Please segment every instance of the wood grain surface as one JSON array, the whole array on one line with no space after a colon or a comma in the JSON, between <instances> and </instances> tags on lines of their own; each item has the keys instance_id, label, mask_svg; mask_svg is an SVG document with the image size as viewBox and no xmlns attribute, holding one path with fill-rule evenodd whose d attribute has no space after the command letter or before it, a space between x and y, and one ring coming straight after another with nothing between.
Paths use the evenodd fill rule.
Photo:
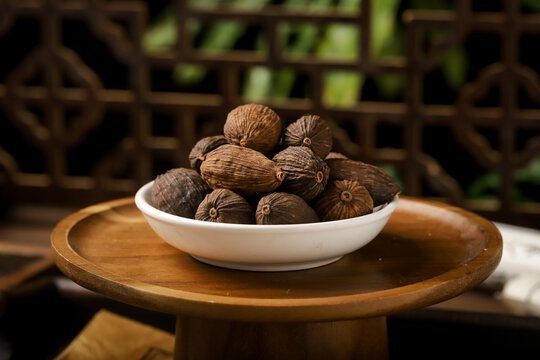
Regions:
<instances>
[{"instance_id":1,"label":"wood grain surface","mask_svg":"<svg viewBox=\"0 0 540 360\"><path fill-rule=\"evenodd\" d=\"M366 317L375 317L431 305L458 295L483 281L497 267L502 251L502 240L499 232L492 223L479 216L456 207L402 196L397 208L380 235L365 247L330 265L302 271L266 273L224 269L204 264L165 243L151 229L130 198L115 200L83 209L67 217L58 224L52 233L52 247L56 263L66 275L81 285L122 302L162 312L186 316L241 321L261 321L276 322L345 320Z\"/></svg>"},{"instance_id":2,"label":"wood grain surface","mask_svg":"<svg viewBox=\"0 0 540 360\"><path fill-rule=\"evenodd\" d=\"M224 359L247 360L255 359L262 360L302 359L309 360L347 360L352 359L383 360L388 358L388 343L385 317L366 318L354 320L298 323L268 322L244 322L197 318L179 316L177 320L175 350L175 360L220 360Z\"/></svg>"}]
</instances>

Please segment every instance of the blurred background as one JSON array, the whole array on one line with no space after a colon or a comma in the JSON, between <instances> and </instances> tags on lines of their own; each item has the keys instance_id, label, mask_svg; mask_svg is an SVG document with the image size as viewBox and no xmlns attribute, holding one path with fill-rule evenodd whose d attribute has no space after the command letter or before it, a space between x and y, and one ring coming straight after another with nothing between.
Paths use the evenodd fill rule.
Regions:
<instances>
[{"instance_id":1,"label":"blurred background","mask_svg":"<svg viewBox=\"0 0 540 360\"><path fill-rule=\"evenodd\" d=\"M4 207L13 202L34 202L85 205L104 199L132 195L139 186L169 168L187 165L187 153L200 137L221 133L226 113L241 103L262 102L276 110L286 124L307 113L319 114L332 124L337 152L382 166L399 180L404 194L438 199L471 209L489 218L538 228L540 223L540 108L539 60L540 2L533 0L508 1L394 0L369 1L349 0L151 1L2 1L0 5L0 52L0 201Z\"/></svg>"},{"instance_id":2,"label":"blurred background","mask_svg":"<svg viewBox=\"0 0 540 360\"><path fill-rule=\"evenodd\" d=\"M0 0L0 249L5 275L16 269L26 269L24 274L2 284L8 290L27 283L28 279L51 269L47 239L53 225L69 212L97 202L133 195L138 187L172 167L189 166L187 155L198 139L221 133L227 112L238 105L251 102L267 104L280 115L285 125L306 114L318 114L330 123L334 136L334 150L353 158L381 166L397 179L404 195L433 199L468 209L494 221L532 230L524 234L540 245L540 140L540 0L473 1L469 0L204 0L194 1ZM529 318L498 318L488 320L516 328ZM511 347L537 332L540 326L527 323L535 332L515 336ZM540 253L540 249L529 242L522 254ZM12 354L16 341L6 334L6 346ZM478 329L460 328L463 334L473 334ZM406 315L393 324L408 324Z\"/></svg>"}]
</instances>

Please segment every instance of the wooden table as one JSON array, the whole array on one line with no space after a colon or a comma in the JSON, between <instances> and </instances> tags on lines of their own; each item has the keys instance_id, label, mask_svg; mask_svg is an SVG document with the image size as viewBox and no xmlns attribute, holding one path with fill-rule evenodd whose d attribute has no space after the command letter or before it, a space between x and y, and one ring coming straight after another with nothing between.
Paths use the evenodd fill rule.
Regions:
<instances>
[{"instance_id":1,"label":"wooden table","mask_svg":"<svg viewBox=\"0 0 540 360\"><path fill-rule=\"evenodd\" d=\"M381 234L365 247L330 265L303 271L265 273L230 270L203 264L167 244L156 236L130 198L103 203L83 209L67 217L58 224L52 233L52 247L56 263L65 274L80 285L125 303L177 316L175 359L388 359L386 315L428 306L456 296L482 282L498 265L502 252L502 239L496 227L484 218L459 208L402 196L397 208Z\"/></svg>"}]
</instances>

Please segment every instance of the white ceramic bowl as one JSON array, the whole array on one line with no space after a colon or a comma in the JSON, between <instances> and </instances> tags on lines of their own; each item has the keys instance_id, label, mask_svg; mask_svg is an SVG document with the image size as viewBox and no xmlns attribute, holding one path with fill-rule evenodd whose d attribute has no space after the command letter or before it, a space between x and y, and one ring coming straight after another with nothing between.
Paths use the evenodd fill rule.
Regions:
<instances>
[{"instance_id":1,"label":"white ceramic bowl","mask_svg":"<svg viewBox=\"0 0 540 360\"><path fill-rule=\"evenodd\" d=\"M259 271L283 271L307 269L328 264L338 260L345 255L362 247L375 238L383 228L397 205L398 196L391 202L376 208L372 214L343 220L304 224L266 225L213 223L176 216L159 210L150 204L152 181L139 189L135 197L135 202L151 227L163 240L182 251L203 262L222 267L244 270Z\"/></svg>"}]
</instances>

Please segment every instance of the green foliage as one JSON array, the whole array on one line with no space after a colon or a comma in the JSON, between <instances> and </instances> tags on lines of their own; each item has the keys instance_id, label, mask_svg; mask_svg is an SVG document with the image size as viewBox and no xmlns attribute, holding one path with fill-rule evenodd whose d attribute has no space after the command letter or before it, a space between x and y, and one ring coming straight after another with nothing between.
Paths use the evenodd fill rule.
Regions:
<instances>
[{"instance_id":1,"label":"green foliage","mask_svg":"<svg viewBox=\"0 0 540 360\"><path fill-rule=\"evenodd\" d=\"M345 107L353 105L360 96L361 87L364 81L364 76L358 72L334 70L335 71L329 71L323 75L323 100L328 106ZM352 60L357 58L359 53L358 44L359 31L355 26L344 24L330 24L326 30L324 36L317 49L317 54L321 59L344 60Z\"/></svg>"},{"instance_id":2,"label":"green foliage","mask_svg":"<svg viewBox=\"0 0 540 360\"><path fill-rule=\"evenodd\" d=\"M360 56L359 41L359 29L354 25L334 23L322 28L312 23L281 23L278 28L279 41L283 44L283 55L294 59L309 55L330 60L354 60ZM372 2L372 27L371 50L376 58L402 56L404 48L403 30L398 19L401 0L378 0ZM275 70L262 67L247 70L242 92L249 100L276 99L289 97L298 75L287 69ZM234 48L238 41L247 31L247 25L236 21L221 21L208 24L193 21L188 24L191 36L198 39L196 46L199 51L212 55ZM354 71L328 71L323 78L324 93L323 99L327 105L344 107L352 105L361 98L365 75ZM177 44L177 26L175 17L171 9L166 9L151 25L144 36L143 45L148 52L153 53L172 48ZM455 47L442 54L441 63L441 70L449 87L455 90L465 83L468 60L464 47ZM286 8L310 12L319 12L332 8L338 11L359 11L360 0L286 0L281 5ZM394 99L402 93L404 85L403 75L389 73L376 76L374 80L380 95L384 100ZM180 64L173 70L173 78L176 83L187 86L202 82L207 72L205 68L196 64ZM238 8L252 10L262 9L271 0L206 0L191 2L194 7L211 8L217 5L230 5ZM410 0L408 6L414 9L449 9L453 6L451 0ZM263 52L268 48L260 35L253 50ZM532 8L540 5L538 0L522 0L523 5Z\"/></svg>"},{"instance_id":3,"label":"green foliage","mask_svg":"<svg viewBox=\"0 0 540 360\"><path fill-rule=\"evenodd\" d=\"M515 185L513 191L513 199L518 202L535 202L540 201L538 197L540 193L540 155L537 155L527 166L516 171L513 178ZM477 199L484 199L493 197L499 190L501 185L499 173L491 172L487 172L476 179L467 187L466 194L468 198ZM526 193L523 189L525 188L533 188L537 190L532 194Z\"/></svg>"},{"instance_id":4,"label":"green foliage","mask_svg":"<svg viewBox=\"0 0 540 360\"><path fill-rule=\"evenodd\" d=\"M397 166L390 164L379 164L378 166L382 168L383 170L394 178L399 188L403 191L404 187L404 183L401 174L398 169Z\"/></svg>"},{"instance_id":5,"label":"green foliage","mask_svg":"<svg viewBox=\"0 0 540 360\"><path fill-rule=\"evenodd\" d=\"M387 100L392 100L400 96L403 91L405 83L405 79L403 75L394 73L382 73L382 74L375 76L373 80L382 99ZM374 43L376 45L376 50L374 54L376 58L386 58L400 56L404 54L404 43L402 31L398 31L394 25L390 36L386 37L384 43L380 44ZM391 14L387 14L388 18Z\"/></svg>"},{"instance_id":6,"label":"green foliage","mask_svg":"<svg viewBox=\"0 0 540 360\"><path fill-rule=\"evenodd\" d=\"M469 63L468 60L468 56L463 46L458 46L448 50L441 56L441 70L446 82L450 89L456 91L467 82L467 71Z\"/></svg>"},{"instance_id":7,"label":"green foliage","mask_svg":"<svg viewBox=\"0 0 540 360\"><path fill-rule=\"evenodd\" d=\"M521 0L521 6L525 9L532 12L540 12L540 0Z\"/></svg>"},{"instance_id":8,"label":"green foliage","mask_svg":"<svg viewBox=\"0 0 540 360\"><path fill-rule=\"evenodd\" d=\"M379 0L375 1L372 1L372 26L371 49L375 57L380 57L383 53L384 49L389 47L389 43L393 42L393 39L398 31L398 23L396 17L397 11L400 4L400 0Z\"/></svg>"},{"instance_id":9,"label":"green foliage","mask_svg":"<svg viewBox=\"0 0 540 360\"><path fill-rule=\"evenodd\" d=\"M177 41L176 24L176 20L170 8L167 8L155 19L153 23L146 31L143 38L143 48L150 53L154 53L174 47Z\"/></svg>"},{"instance_id":10,"label":"green foliage","mask_svg":"<svg viewBox=\"0 0 540 360\"><path fill-rule=\"evenodd\" d=\"M466 194L467 198L476 199L493 197L493 194L499 189L500 183L500 178L498 174L493 172L488 172L475 179L466 189Z\"/></svg>"},{"instance_id":11,"label":"green foliage","mask_svg":"<svg viewBox=\"0 0 540 360\"><path fill-rule=\"evenodd\" d=\"M282 69L274 70L264 67L257 67L248 70L242 93L246 100L255 102L270 98L273 99L285 99L289 97L291 93L297 77L296 73L289 69ZM315 24L299 24L283 23L278 28L278 35L281 43L284 44L284 55L293 58L301 57L312 52L320 36L320 30ZM283 7L293 9L301 7L307 11L317 11L327 8L330 4L330 0L317 0L313 1L301 0L288 0L283 3ZM266 45L260 37L257 42L257 49L264 48Z\"/></svg>"},{"instance_id":12,"label":"green foliage","mask_svg":"<svg viewBox=\"0 0 540 360\"><path fill-rule=\"evenodd\" d=\"M353 60L359 58L359 30L355 25L334 23L322 28L314 24L306 23L300 24L284 23L279 25L278 32L283 48L284 56L295 58L311 55L330 60ZM289 69L274 70L263 67L248 69L242 91L243 95L250 101L261 100L270 98L277 99L289 97L298 75ZM246 25L233 21L223 21L210 24L190 23L189 30L201 40L197 45L197 50L211 54L218 54L222 51L234 48L238 40L247 30ZM328 106L351 106L361 97L362 87L365 79L364 75L354 71L330 71L323 75L323 84L324 88L323 99ZM387 43L395 40L395 21L399 0L382 0L374 2L374 27L372 43L376 53L381 49L388 48ZM169 9L159 16L145 34L143 45L148 52L157 52L172 48L177 44L177 26L173 12ZM332 7L339 11L359 11L360 0L340 0L335 4L330 0L285 0L282 5L286 8L296 9L300 8L308 12L322 11ZM175 82L181 85L191 85L202 81L207 73L205 68L195 64L180 64L172 71ZM216 5L225 4L252 10L262 8L270 0L206 0L193 2L192 6L203 7L211 7ZM256 51L265 51L267 46L261 38L256 43Z\"/></svg>"},{"instance_id":13,"label":"green foliage","mask_svg":"<svg viewBox=\"0 0 540 360\"><path fill-rule=\"evenodd\" d=\"M515 180L519 182L527 182L535 185L540 186L540 155L537 155L528 165L528 166L519 170L515 174Z\"/></svg>"},{"instance_id":14,"label":"green foliage","mask_svg":"<svg viewBox=\"0 0 540 360\"><path fill-rule=\"evenodd\" d=\"M373 21L374 25L373 53L376 57L383 58L404 55L404 47L403 30L394 17L401 1L395 0L374 1ZM468 59L467 53L462 45L458 45L447 50L441 54L440 70L448 87L455 91L465 84L467 79ZM404 87L404 78L398 74L389 73L380 75L374 78L380 96L386 100L392 100L402 94ZM447 10L452 8L453 1L447 0L411 0L408 5L411 9L434 10ZM440 31L428 31L426 35L429 43L438 40L448 34Z\"/></svg>"}]
</instances>

